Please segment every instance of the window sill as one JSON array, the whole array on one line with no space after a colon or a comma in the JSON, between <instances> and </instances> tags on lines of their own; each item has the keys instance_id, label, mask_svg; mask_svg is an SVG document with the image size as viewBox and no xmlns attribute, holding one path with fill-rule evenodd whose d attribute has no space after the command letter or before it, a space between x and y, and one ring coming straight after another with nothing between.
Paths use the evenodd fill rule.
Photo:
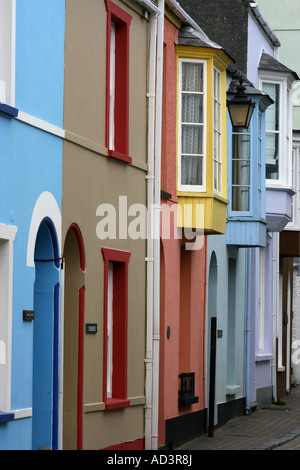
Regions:
<instances>
[{"instance_id":1,"label":"window sill","mask_svg":"<svg viewBox=\"0 0 300 470\"><path fill-rule=\"evenodd\" d=\"M2 103L0 103L0 111L1 113L6 115L7 116L14 118L18 116L18 109L15 108L6 104Z\"/></svg>"},{"instance_id":2,"label":"window sill","mask_svg":"<svg viewBox=\"0 0 300 470\"><path fill-rule=\"evenodd\" d=\"M240 392L241 388L239 385L233 384L227 384L226 387L226 395L231 396L232 396Z\"/></svg>"},{"instance_id":3,"label":"window sill","mask_svg":"<svg viewBox=\"0 0 300 470\"><path fill-rule=\"evenodd\" d=\"M0 410L0 423L8 422L14 420L14 413L10 412L1 412Z\"/></svg>"},{"instance_id":4,"label":"window sill","mask_svg":"<svg viewBox=\"0 0 300 470\"><path fill-rule=\"evenodd\" d=\"M130 405L130 400L126 399L114 398L110 398L105 401L105 409L108 410L119 409L123 408L131 406Z\"/></svg>"},{"instance_id":5,"label":"window sill","mask_svg":"<svg viewBox=\"0 0 300 470\"><path fill-rule=\"evenodd\" d=\"M262 354L264 353L258 353L260 354L256 354L255 359L256 362L270 361L273 360L274 357L273 354L268 353Z\"/></svg>"},{"instance_id":6,"label":"window sill","mask_svg":"<svg viewBox=\"0 0 300 470\"><path fill-rule=\"evenodd\" d=\"M199 400L197 396L190 396L192 397L179 398L179 406L191 406L193 404L198 403Z\"/></svg>"},{"instance_id":7,"label":"window sill","mask_svg":"<svg viewBox=\"0 0 300 470\"><path fill-rule=\"evenodd\" d=\"M130 164L132 163L132 157L129 156L129 155L118 152L114 150L108 150L108 156L124 162Z\"/></svg>"}]
</instances>

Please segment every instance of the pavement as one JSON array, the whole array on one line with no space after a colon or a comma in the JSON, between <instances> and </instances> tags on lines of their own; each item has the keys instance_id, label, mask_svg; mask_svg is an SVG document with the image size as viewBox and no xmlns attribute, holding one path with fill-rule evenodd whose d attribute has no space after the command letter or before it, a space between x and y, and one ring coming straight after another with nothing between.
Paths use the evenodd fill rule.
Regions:
<instances>
[{"instance_id":1,"label":"pavement","mask_svg":"<svg viewBox=\"0 0 300 470\"><path fill-rule=\"evenodd\" d=\"M296 385L291 388L291 392L280 400L285 404L274 404L263 409L255 410L249 415L245 415L234 418L227 422L225 425L214 430L213 437L203 435L179 447L178 451L187 450L193 451L196 450L280 450L293 449L300 450L300 385Z\"/></svg>"}]
</instances>

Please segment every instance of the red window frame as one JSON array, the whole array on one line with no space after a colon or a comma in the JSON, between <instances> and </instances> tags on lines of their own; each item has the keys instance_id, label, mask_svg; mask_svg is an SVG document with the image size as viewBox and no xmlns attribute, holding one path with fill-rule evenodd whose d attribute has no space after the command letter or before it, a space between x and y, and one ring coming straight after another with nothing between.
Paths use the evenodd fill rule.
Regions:
<instances>
[{"instance_id":1,"label":"red window frame","mask_svg":"<svg viewBox=\"0 0 300 470\"><path fill-rule=\"evenodd\" d=\"M106 61L106 123L105 144L108 150L108 156L118 159L127 163L131 163L132 159L129 155L129 31L132 18L129 14L116 5L110 0L105 0L107 12L107 38ZM110 117L110 70L111 52L110 48L111 40L111 25L112 21L116 27L115 50L115 97L114 120L114 149L109 149Z\"/></svg>"},{"instance_id":2,"label":"red window frame","mask_svg":"<svg viewBox=\"0 0 300 470\"><path fill-rule=\"evenodd\" d=\"M130 406L130 402L127 398L127 342L128 310L128 265L131 253L107 248L101 248L104 262L104 298L103 321L103 400L105 404L105 409L108 410ZM113 284L114 288L113 295L113 332L112 361L113 365L112 380L112 397L107 397L107 363L108 359L107 348L108 301L108 275L110 262L112 262L114 267L113 278Z\"/></svg>"}]
</instances>

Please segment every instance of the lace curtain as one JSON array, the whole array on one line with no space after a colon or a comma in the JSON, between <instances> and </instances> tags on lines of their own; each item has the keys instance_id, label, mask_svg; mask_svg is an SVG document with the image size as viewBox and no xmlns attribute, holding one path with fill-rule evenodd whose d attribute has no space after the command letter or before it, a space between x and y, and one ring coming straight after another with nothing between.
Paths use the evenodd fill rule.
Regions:
<instances>
[{"instance_id":1,"label":"lace curtain","mask_svg":"<svg viewBox=\"0 0 300 470\"><path fill-rule=\"evenodd\" d=\"M186 185L202 185L203 147L203 64L198 63L182 62L182 93L181 108L182 106L181 119L182 124L181 129L181 184Z\"/></svg>"}]
</instances>

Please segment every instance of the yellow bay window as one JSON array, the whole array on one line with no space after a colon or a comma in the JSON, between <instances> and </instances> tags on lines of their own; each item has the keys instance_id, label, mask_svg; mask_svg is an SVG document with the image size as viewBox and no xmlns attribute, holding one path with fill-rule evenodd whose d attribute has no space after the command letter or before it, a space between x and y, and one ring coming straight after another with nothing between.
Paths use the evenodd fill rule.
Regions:
<instances>
[{"instance_id":1,"label":"yellow bay window","mask_svg":"<svg viewBox=\"0 0 300 470\"><path fill-rule=\"evenodd\" d=\"M178 226L201 230L210 234L225 233L226 223L227 191L226 121L226 69L232 61L223 50L203 47L177 46L178 80L178 113L177 118L178 124L177 169L177 192L179 207Z\"/></svg>"}]
</instances>

